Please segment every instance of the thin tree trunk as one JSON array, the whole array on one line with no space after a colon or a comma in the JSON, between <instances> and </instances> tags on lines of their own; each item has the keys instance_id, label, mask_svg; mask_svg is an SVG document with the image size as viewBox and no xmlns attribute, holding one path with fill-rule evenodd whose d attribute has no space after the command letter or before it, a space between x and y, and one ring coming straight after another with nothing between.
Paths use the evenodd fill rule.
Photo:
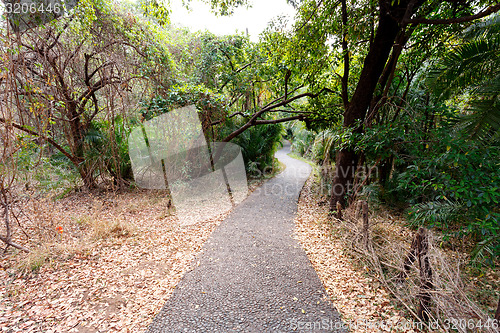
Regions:
<instances>
[{"instance_id":1,"label":"thin tree trunk","mask_svg":"<svg viewBox=\"0 0 500 333\"><path fill-rule=\"evenodd\" d=\"M73 147L72 148L73 155L78 164L74 166L76 166L83 181L84 185L87 189L91 189L96 187L96 183L94 177L92 169L87 165L85 164L84 147L84 139L86 128L88 126L82 125L81 119L78 111L76 102L71 101L68 102L67 111L69 121L71 138Z\"/></svg>"},{"instance_id":2,"label":"thin tree trunk","mask_svg":"<svg viewBox=\"0 0 500 333\"><path fill-rule=\"evenodd\" d=\"M428 255L429 243L428 233L425 228L420 228L417 234L418 252L418 257L420 272L420 278L421 282L420 289L418 296L419 300L419 305L417 309L417 314L420 319L424 321L428 321L430 317L431 294L431 290L434 288L432 280L432 270L430 264Z\"/></svg>"},{"instance_id":3,"label":"thin tree trunk","mask_svg":"<svg viewBox=\"0 0 500 333\"><path fill-rule=\"evenodd\" d=\"M499 299L496 312L494 319L497 321L497 324L500 324L500 297Z\"/></svg>"},{"instance_id":4,"label":"thin tree trunk","mask_svg":"<svg viewBox=\"0 0 500 333\"><path fill-rule=\"evenodd\" d=\"M346 203L346 194L352 184L352 180L357 167L358 155L351 149L341 149L337 154L336 161L335 174L332 183L330 202L330 209L331 211L335 210L337 206L337 201L344 208Z\"/></svg>"},{"instance_id":5,"label":"thin tree trunk","mask_svg":"<svg viewBox=\"0 0 500 333\"><path fill-rule=\"evenodd\" d=\"M341 1L342 21L342 27L343 31L342 36L342 50L343 54L344 68L343 75L341 79L341 94L343 102L344 108L347 109L349 104L348 87L349 73L350 63L349 50L347 40L348 20L347 7L346 0Z\"/></svg>"}]
</instances>

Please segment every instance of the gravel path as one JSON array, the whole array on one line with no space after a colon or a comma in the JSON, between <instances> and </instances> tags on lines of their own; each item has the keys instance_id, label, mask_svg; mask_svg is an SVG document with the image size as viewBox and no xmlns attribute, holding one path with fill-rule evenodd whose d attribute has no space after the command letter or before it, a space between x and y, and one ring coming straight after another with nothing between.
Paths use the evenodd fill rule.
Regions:
<instances>
[{"instance_id":1,"label":"gravel path","mask_svg":"<svg viewBox=\"0 0 500 333\"><path fill-rule=\"evenodd\" d=\"M229 215L213 233L204 246L203 252L194 264L195 269L188 271L149 328L148 332L336 332L341 323L337 312L326 298L326 293L306 254L297 241L292 238L297 203L300 192L311 171L310 165L288 157L289 145L277 152L277 158L287 166L284 172L265 183L255 191Z\"/></svg>"}]
</instances>

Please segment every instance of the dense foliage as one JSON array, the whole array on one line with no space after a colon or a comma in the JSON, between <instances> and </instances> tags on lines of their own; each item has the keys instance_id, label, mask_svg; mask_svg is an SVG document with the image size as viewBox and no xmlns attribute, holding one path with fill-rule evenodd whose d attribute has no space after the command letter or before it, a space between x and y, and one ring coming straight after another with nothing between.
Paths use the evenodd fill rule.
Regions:
<instances>
[{"instance_id":1,"label":"dense foliage","mask_svg":"<svg viewBox=\"0 0 500 333\"><path fill-rule=\"evenodd\" d=\"M414 49L410 47L402 52L399 65L395 69L391 83L379 97L376 105L369 107L374 114L361 125L363 131L337 126L336 130L320 130L311 125L310 130L297 129L295 124L288 129L294 140L293 147L298 154L306 154L320 163L333 163L335 151L353 149L360 157L353 186L346 192L351 203L358 195L370 197L372 201L387 205L405 212L411 225L438 228L448 237L464 237L476 244L473 249L473 259L484 259L491 263L500 253L499 237L500 229L500 148L498 139L500 118L498 77L498 59L499 15L494 15L478 23L471 25L463 32L445 31L452 42L427 37L421 41L422 35L417 34L415 40L422 48ZM366 185L360 192L358 184Z\"/></svg>"},{"instance_id":2,"label":"dense foliage","mask_svg":"<svg viewBox=\"0 0 500 333\"><path fill-rule=\"evenodd\" d=\"M192 32L170 26L168 9L162 2L146 0L138 3L117 3L105 0L84 0L66 16L16 36L7 26L2 29L0 85L5 94L0 111L4 152L0 165L15 165L23 182L33 182L45 189L61 186L120 187L133 183L127 141L131 129L154 117L180 107L192 104L196 105L207 141L233 141L241 146L247 170L259 174L274 166L273 155L283 134L293 141L293 150L324 166L328 189L340 184L345 191L331 198L331 208L337 203L350 204L363 195L406 212L410 224L435 227L450 235L460 235L474 241L477 258L499 255L500 183L499 167L500 91L499 61L500 27L499 5L488 1L292 1L298 12L290 30L284 18L278 18L270 24L257 44L244 35L217 36L208 32ZM207 1L215 11L224 16L247 1ZM36 165L41 165L37 172L29 173Z\"/></svg>"}]
</instances>

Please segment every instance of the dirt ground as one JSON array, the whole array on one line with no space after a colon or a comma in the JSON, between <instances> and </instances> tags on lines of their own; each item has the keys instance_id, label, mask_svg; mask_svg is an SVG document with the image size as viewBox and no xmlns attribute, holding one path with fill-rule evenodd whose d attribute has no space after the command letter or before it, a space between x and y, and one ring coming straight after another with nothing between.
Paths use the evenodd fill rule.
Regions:
<instances>
[{"instance_id":1,"label":"dirt ground","mask_svg":"<svg viewBox=\"0 0 500 333\"><path fill-rule=\"evenodd\" d=\"M211 233L227 214L219 214L215 219L183 227L169 208L166 192L134 190L115 193L75 193L55 201L49 199L29 203L18 216L24 230L15 229L16 241L32 250L29 255L11 248L0 257L0 329L5 332L135 332L144 331L190 266ZM306 251L333 303L353 332L412 331L402 310L397 307L387 291L362 267L353 264L340 239L333 238L327 220L327 208L311 190L313 180L311 176L301 193L296 220L296 236ZM259 183L253 183L252 190Z\"/></svg>"},{"instance_id":2,"label":"dirt ground","mask_svg":"<svg viewBox=\"0 0 500 333\"><path fill-rule=\"evenodd\" d=\"M29 255L9 249L8 253L1 258L0 282L0 329L9 332L135 332L144 330L169 296L195 256L199 253L204 242L225 215L221 214L215 219L185 227L173 216L167 207L168 200L165 193L135 190L116 194L109 193L96 195L78 193L54 202L50 200L34 203L24 209L27 217L22 223L27 233L36 236L29 239L22 237L17 241L33 250Z\"/></svg>"}]
</instances>

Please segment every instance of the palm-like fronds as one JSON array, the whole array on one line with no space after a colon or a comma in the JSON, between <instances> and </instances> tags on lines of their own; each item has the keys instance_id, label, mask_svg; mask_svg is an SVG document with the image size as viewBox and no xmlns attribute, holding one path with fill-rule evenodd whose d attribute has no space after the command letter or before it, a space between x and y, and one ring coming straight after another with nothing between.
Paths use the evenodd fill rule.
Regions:
<instances>
[{"instance_id":1,"label":"palm-like fronds","mask_svg":"<svg viewBox=\"0 0 500 333\"><path fill-rule=\"evenodd\" d=\"M269 124L267 125L263 125L252 127L234 139L234 143L238 144L242 149L242 153L247 169L251 164L262 171L268 166L272 166L275 153L278 147L282 131L282 127L281 124Z\"/></svg>"},{"instance_id":2,"label":"palm-like fronds","mask_svg":"<svg viewBox=\"0 0 500 333\"><path fill-rule=\"evenodd\" d=\"M339 137L337 133L332 129L326 129L316 135L312 148L312 157L317 161L323 164L332 157L332 150L334 146L337 142Z\"/></svg>"},{"instance_id":3,"label":"palm-like fronds","mask_svg":"<svg viewBox=\"0 0 500 333\"><path fill-rule=\"evenodd\" d=\"M102 144L104 140L104 136L100 129L93 126L93 127L89 128L86 133L84 139L85 143L86 143L91 146L96 147L100 147Z\"/></svg>"},{"instance_id":4,"label":"palm-like fronds","mask_svg":"<svg viewBox=\"0 0 500 333\"><path fill-rule=\"evenodd\" d=\"M488 83L478 88L474 98L471 99L467 108L469 114L464 116L461 123L471 136L471 137L482 141L486 141L490 140L497 141L500 137L500 75L498 75Z\"/></svg>"},{"instance_id":5,"label":"palm-like fronds","mask_svg":"<svg viewBox=\"0 0 500 333\"><path fill-rule=\"evenodd\" d=\"M500 32L500 15L496 14L498 15L493 15L487 19L483 21L470 26L463 32L463 38L465 39L472 40L478 38L485 38L487 39L499 34Z\"/></svg>"},{"instance_id":6,"label":"palm-like fronds","mask_svg":"<svg viewBox=\"0 0 500 333\"><path fill-rule=\"evenodd\" d=\"M456 202L448 201L432 201L414 205L411 210L411 219L416 221L421 222L432 225L447 225L448 221L452 220L457 217L463 207L460 203Z\"/></svg>"},{"instance_id":7,"label":"palm-like fronds","mask_svg":"<svg viewBox=\"0 0 500 333\"><path fill-rule=\"evenodd\" d=\"M500 35L493 39L482 39L469 41L453 50L442 58L435 68L431 69L428 75L428 84L432 90L445 100L452 95L458 93L462 93L467 89L474 86L479 86L485 83L490 78L498 74L500 61Z\"/></svg>"},{"instance_id":8,"label":"palm-like fronds","mask_svg":"<svg viewBox=\"0 0 500 333\"><path fill-rule=\"evenodd\" d=\"M478 259L488 258L489 257L494 259L500 249L500 233L487 238L477 244L471 254L472 261L478 261Z\"/></svg>"},{"instance_id":9,"label":"palm-like fronds","mask_svg":"<svg viewBox=\"0 0 500 333\"><path fill-rule=\"evenodd\" d=\"M430 70L427 76L427 84L436 95L445 100L454 95L461 95L466 93L471 96L464 111L465 115L463 116L459 125L465 129L472 137L483 141L500 139L500 104L499 100L500 86L500 15L495 15L489 19L474 25L465 31L462 37L462 43L447 54Z\"/></svg>"}]
</instances>

